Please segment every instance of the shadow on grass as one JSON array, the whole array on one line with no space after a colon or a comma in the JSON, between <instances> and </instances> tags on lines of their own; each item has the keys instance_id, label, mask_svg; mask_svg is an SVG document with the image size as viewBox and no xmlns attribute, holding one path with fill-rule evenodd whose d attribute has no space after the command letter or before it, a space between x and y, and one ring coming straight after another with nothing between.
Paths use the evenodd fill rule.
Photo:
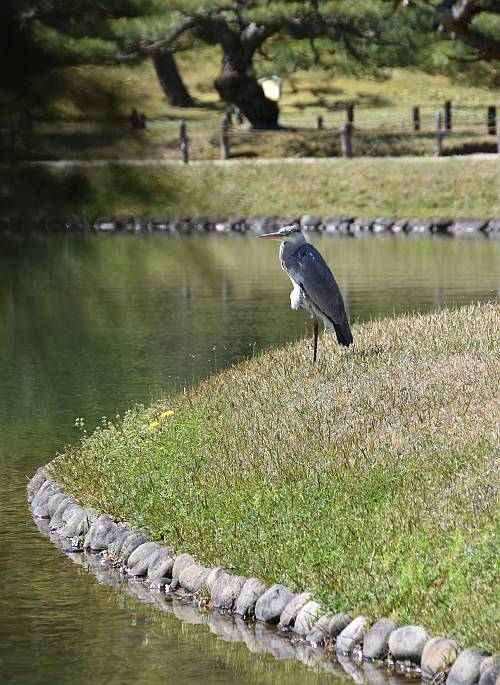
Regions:
<instances>
[{"instance_id":1,"label":"shadow on grass","mask_svg":"<svg viewBox=\"0 0 500 685\"><path fill-rule=\"evenodd\" d=\"M8 82L0 78L3 95L0 109L4 115L5 111L19 111L36 107L37 116L56 118L68 114L68 95L71 102L70 110L73 117L88 119L90 111L100 118L113 119L120 115L123 105L111 79L106 82L99 70L87 70L83 67L70 67L55 69L37 69L32 66L25 74L23 78L14 82Z\"/></svg>"},{"instance_id":2,"label":"shadow on grass","mask_svg":"<svg viewBox=\"0 0 500 685\"><path fill-rule=\"evenodd\" d=\"M2 219L18 220L18 226L24 226L28 229L43 226L47 217L60 217L66 215L79 215L90 217L102 214L113 214L157 211L160 204L166 206L174 201L178 192L166 169L159 174L143 167L108 164L102 167L54 167L23 164L0 166L0 197L2 201Z\"/></svg>"},{"instance_id":3,"label":"shadow on grass","mask_svg":"<svg viewBox=\"0 0 500 685\"><path fill-rule=\"evenodd\" d=\"M493 137L491 142L487 141L475 142L467 142L460 144L450 145L446 145L443 150L443 156L462 155L481 153L497 153L497 144Z\"/></svg>"}]
</instances>

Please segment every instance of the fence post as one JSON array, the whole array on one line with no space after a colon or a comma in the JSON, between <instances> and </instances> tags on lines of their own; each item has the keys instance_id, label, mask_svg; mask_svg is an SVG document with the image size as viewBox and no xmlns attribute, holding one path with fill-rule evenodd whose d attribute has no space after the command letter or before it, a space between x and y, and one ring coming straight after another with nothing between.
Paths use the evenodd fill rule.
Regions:
<instances>
[{"instance_id":1,"label":"fence post","mask_svg":"<svg viewBox=\"0 0 500 685\"><path fill-rule=\"evenodd\" d=\"M318 115L317 120L317 128L318 130L322 130L324 127L324 122L323 117L322 115Z\"/></svg>"},{"instance_id":2,"label":"fence post","mask_svg":"<svg viewBox=\"0 0 500 685\"><path fill-rule=\"evenodd\" d=\"M444 106L444 126L446 130L452 130L452 102L448 100L449 101L445 101Z\"/></svg>"},{"instance_id":3,"label":"fence post","mask_svg":"<svg viewBox=\"0 0 500 685\"><path fill-rule=\"evenodd\" d=\"M491 135L496 135L497 129L497 111L496 106L489 106L487 110L487 121L488 133Z\"/></svg>"},{"instance_id":4,"label":"fence post","mask_svg":"<svg viewBox=\"0 0 500 685\"><path fill-rule=\"evenodd\" d=\"M9 120L8 131L8 148L9 162L14 163L17 159L17 131L16 120L15 115L11 115Z\"/></svg>"},{"instance_id":5,"label":"fence post","mask_svg":"<svg viewBox=\"0 0 500 685\"><path fill-rule=\"evenodd\" d=\"M226 160L230 158L229 132L229 121L227 116L222 119L221 126L221 159Z\"/></svg>"},{"instance_id":6,"label":"fence post","mask_svg":"<svg viewBox=\"0 0 500 685\"><path fill-rule=\"evenodd\" d=\"M136 108L133 108L129 116L129 121L131 125L132 128L136 129L140 128L140 119L139 114Z\"/></svg>"},{"instance_id":7,"label":"fence post","mask_svg":"<svg viewBox=\"0 0 500 685\"><path fill-rule=\"evenodd\" d=\"M352 158L352 123L348 121L343 126L341 130L341 145L343 157L348 158Z\"/></svg>"},{"instance_id":8,"label":"fence post","mask_svg":"<svg viewBox=\"0 0 500 685\"><path fill-rule=\"evenodd\" d=\"M442 127L442 116L441 112L437 112L435 118L435 137L434 152L434 156L437 157L441 156L442 152L442 140L443 136Z\"/></svg>"},{"instance_id":9,"label":"fence post","mask_svg":"<svg viewBox=\"0 0 500 685\"><path fill-rule=\"evenodd\" d=\"M354 122L354 103L352 102L348 102L346 106L346 110L347 122L353 124Z\"/></svg>"},{"instance_id":10,"label":"fence post","mask_svg":"<svg viewBox=\"0 0 500 685\"><path fill-rule=\"evenodd\" d=\"M180 148L182 161L186 164L189 162L188 143L188 139L187 132L186 123L184 119L179 119L180 139Z\"/></svg>"},{"instance_id":11,"label":"fence post","mask_svg":"<svg viewBox=\"0 0 500 685\"><path fill-rule=\"evenodd\" d=\"M413 130L416 131L420 131L421 126L420 121L420 108L419 106L415 106L414 108L413 106Z\"/></svg>"}]
</instances>

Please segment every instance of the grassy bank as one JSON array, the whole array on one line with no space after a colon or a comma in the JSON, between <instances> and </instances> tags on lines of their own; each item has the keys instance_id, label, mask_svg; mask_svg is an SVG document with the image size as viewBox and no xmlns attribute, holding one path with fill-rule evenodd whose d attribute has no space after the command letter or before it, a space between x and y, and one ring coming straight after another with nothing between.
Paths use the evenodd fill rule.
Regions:
<instances>
[{"instance_id":1,"label":"grassy bank","mask_svg":"<svg viewBox=\"0 0 500 685\"><path fill-rule=\"evenodd\" d=\"M424 315L382 320L354 327L355 348L341 350L330 335L321 340L321 363L312 366L310 341L303 341L242 363L210 379L194 390L148 408L134 408L120 421L108 423L56 461L51 473L86 504L101 508L174 544L178 550L194 552L202 562L221 564L242 573L259 575L269 582L282 581L296 590L307 587L331 609L365 612L374 618L389 614L402 623L420 621L432 631L453 634L463 643L498 649L495 627L496 557L494 545L498 510L495 504L496 420L498 407L500 310L492 304Z\"/></svg>"},{"instance_id":2,"label":"grassy bank","mask_svg":"<svg viewBox=\"0 0 500 685\"><path fill-rule=\"evenodd\" d=\"M395 217L448 215L452 217L463 215L500 216L499 169L497 159L451 159L369 159L335 160L313 163L302 162L259 164L244 162L227 165L163 165L131 166L116 164L92 167L78 165L61 167L24 165L0 168L0 189L4 215L118 214L123 213L187 215L321 214L386 215Z\"/></svg>"}]
</instances>

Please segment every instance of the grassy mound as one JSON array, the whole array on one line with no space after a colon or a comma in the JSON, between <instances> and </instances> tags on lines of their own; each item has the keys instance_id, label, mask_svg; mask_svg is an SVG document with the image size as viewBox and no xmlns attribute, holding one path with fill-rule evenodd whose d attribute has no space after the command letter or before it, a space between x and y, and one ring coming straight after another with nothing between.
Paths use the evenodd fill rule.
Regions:
<instances>
[{"instance_id":1,"label":"grassy mound","mask_svg":"<svg viewBox=\"0 0 500 685\"><path fill-rule=\"evenodd\" d=\"M477 305L451 311L381 320L354 327L355 346L347 351L338 347L330 334L320 340L321 361L313 367L309 340L243 362L169 402L129 411L120 423L108 423L52 463L51 473L85 503L102 509L198 556L202 562L221 564L242 573L259 575L269 582L282 581L297 591L306 587L332 609L367 613L370 617L393 616L399 623L419 621L432 631L455 635L461 642L495 649L495 643L495 507L496 425L500 383L498 362L500 309L493 305Z\"/></svg>"}]
</instances>

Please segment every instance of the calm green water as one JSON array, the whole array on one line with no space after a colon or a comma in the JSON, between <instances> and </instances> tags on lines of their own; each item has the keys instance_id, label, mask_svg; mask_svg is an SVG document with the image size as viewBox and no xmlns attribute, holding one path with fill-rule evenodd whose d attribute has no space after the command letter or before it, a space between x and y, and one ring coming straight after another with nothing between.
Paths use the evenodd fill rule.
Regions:
<instances>
[{"instance_id":1,"label":"calm green water","mask_svg":"<svg viewBox=\"0 0 500 685\"><path fill-rule=\"evenodd\" d=\"M190 608L148 597L149 604L140 601L141 585L118 590L115 579L101 570L99 580L56 549L37 529L27 512L24 487L28 477L67 443L76 440L75 417L83 417L89 431L104 417L121 412L135 401L146 402L160 394L175 392L243 356L310 334L306 315L289 310L290 283L277 264L277 244L263 244L250 238L112 237L0 239L0 575L0 684L166 683L327 683L344 673L339 663L329 671L308 668L259 627L257 635L243 626L201 616ZM335 240L327 238L315 241L335 271L353 321L413 310L425 310L496 298L499 285L500 243L403 239ZM356 670L354 678L380 684L381 673ZM321 660L319 654L302 649L298 656L309 665Z\"/></svg>"}]
</instances>

